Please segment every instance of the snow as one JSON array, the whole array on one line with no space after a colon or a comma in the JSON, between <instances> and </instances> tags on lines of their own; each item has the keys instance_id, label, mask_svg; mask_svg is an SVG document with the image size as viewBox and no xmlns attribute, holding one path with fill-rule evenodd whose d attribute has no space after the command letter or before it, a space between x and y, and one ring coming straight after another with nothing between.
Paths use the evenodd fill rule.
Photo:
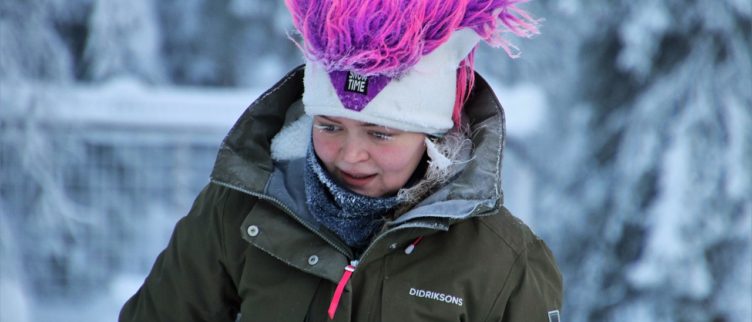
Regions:
<instances>
[{"instance_id":1,"label":"snow","mask_svg":"<svg viewBox=\"0 0 752 322\"><path fill-rule=\"evenodd\" d=\"M92 32L87 36L89 40L84 51L84 58L87 62L88 67L87 74L94 80L105 80L113 76L133 74L147 80L158 82L162 80L164 73L164 65L159 54L159 46L161 41L153 4L151 0L96 0L89 21Z\"/></svg>"},{"instance_id":2,"label":"snow","mask_svg":"<svg viewBox=\"0 0 752 322\"><path fill-rule=\"evenodd\" d=\"M507 124L507 133L512 136L517 136L522 137L533 134L536 130L540 129L542 123L547 112L547 105L545 92L542 88L531 83L519 83L512 86L506 86L502 85L497 81L489 80L489 84L494 90L500 102L504 108Z\"/></svg>"},{"instance_id":3,"label":"snow","mask_svg":"<svg viewBox=\"0 0 752 322\"><path fill-rule=\"evenodd\" d=\"M206 182L211 161L221 139L248 105L261 94L261 90L252 88L216 89L193 87L153 87L126 75L96 84L59 85L46 83L2 83L0 121L3 125L0 146L3 152L21 142L21 168L16 170L33 173L25 180L3 171L0 192L10 189L23 191L29 180L50 188L38 199L37 215L17 218L16 211L30 211L22 205L15 205L19 200L0 198L0 230L26 223L28 228L19 230L20 236L3 230L0 234L3 250L0 262L0 304L3 322L62 321L115 321L121 306L139 287L155 257L164 246L177 219L185 213L199 187L187 170L202 178L197 182ZM118 163L151 176L167 176L156 180L168 183L172 193L139 206L117 205L122 202L129 203L131 191L119 187L122 196L106 193L114 185L130 183L148 189L157 189L162 184L140 177L110 181L107 174L96 171L116 171ZM42 264L24 274L20 269L27 238L24 233L38 231L34 238L41 244L33 246L35 253L55 257L65 254L70 276L58 276ZM92 171L88 180L101 188L89 194L107 196L72 200L68 183L61 183L59 173L82 167ZM88 155L80 149L91 144L109 146L135 147L119 154L122 159L102 160L88 166L74 164L99 155ZM126 209L135 208L144 215L123 214L135 223L136 233L129 228L104 231L102 237L92 237L91 229L116 228L117 217L100 215L112 206ZM179 152L197 145L211 147L199 169L194 169L190 150ZM174 177L160 167L152 168L153 158L171 155L178 157L169 167L178 173ZM28 287L39 272L44 272L39 282L49 284L43 292L61 292L67 296L46 296ZM66 291L52 285L66 279L82 283ZM128 258L119 269L108 268L109 258ZM62 152L76 156L62 163L49 156ZM1 154L0 159L3 168L13 167L11 155ZM64 243L57 240L68 234L83 234L74 241ZM137 236L124 239L103 236L122 234ZM177 154L169 154L174 144L178 147Z\"/></svg>"},{"instance_id":4,"label":"snow","mask_svg":"<svg viewBox=\"0 0 752 322\"><path fill-rule=\"evenodd\" d=\"M0 322L27 322L32 321L30 318L30 304L29 302L32 297L28 293L20 266L20 258L17 250L16 239L14 232L10 230L8 219L3 212L2 203L0 203Z\"/></svg>"},{"instance_id":5,"label":"snow","mask_svg":"<svg viewBox=\"0 0 752 322\"><path fill-rule=\"evenodd\" d=\"M633 10L627 18L626 22L621 25L620 35L625 47L620 53L617 61L619 66L625 70L636 72L642 79L651 71L653 59L645 59L654 57L660 43L660 36L665 33L671 22L665 3L656 1L640 1L641 5L633 6Z\"/></svg>"},{"instance_id":6,"label":"snow","mask_svg":"<svg viewBox=\"0 0 752 322\"><path fill-rule=\"evenodd\" d=\"M732 96L728 96L724 98L724 105L728 107L729 112L725 121L729 126L729 145L731 146L725 159L728 163L729 173L736 174L729 176L727 184L727 191L731 194L740 198L752 190L752 180L746 180L752 176L752 160L748 159L752 152L752 134L746 126L752 123L752 115L743 113L745 108L743 102ZM752 82L748 85L752 86Z\"/></svg>"},{"instance_id":7,"label":"snow","mask_svg":"<svg viewBox=\"0 0 752 322\"><path fill-rule=\"evenodd\" d=\"M30 318L30 309L29 300L31 297L27 293L22 281L8 278L5 276L0 276L0 309L0 321L15 322L25 322L32 321Z\"/></svg>"},{"instance_id":8,"label":"snow","mask_svg":"<svg viewBox=\"0 0 752 322\"><path fill-rule=\"evenodd\" d=\"M258 89L210 89L185 87L181 88L161 87L148 87L134 78L120 77L100 84L60 88L51 88L47 93L49 97L54 97L55 105L67 107L51 109L39 118L39 122L62 123L74 125L87 124L96 124L100 126L179 128L222 128L232 124L252 101L262 93Z\"/></svg>"},{"instance_id":9,"label":"snow","mask_svg":"<svg viewBox=\"0 0 752 322\"><path fill-rule=\"evenodd\" d=\"M748 27L752 20L752 2L745 0L702 2L637 0L602 3L566 0L555 2L533 1L524 5L544 20L543 34L532 40L516 40L522 50L521 59L507 60L503 52L480 50L476 58L481 73L491 84L506 110L508 133L503 168L505 204L550 245L565 279L564 321L714 321L747 322L752 314L752 75ZM287 37L291 19L282 2L186 0L33 0L0 2L0 182L0 322L114 321L123 302L135 292L169 237L175 222L186 213L199 189L206 183L219 143L240 114L266 89L301 61L299 52Z\"/></svg>"},{"instance_id":10,"label":"snow","mask_svg":"<svg viewBox=\"0 0 752 322\"><path fill-rule=\"evenodd\" d=\"M35 310L33 316L35 321L75 322L86 321L117 321L119 312L122 306L138 289L143 282L145 276L137 275L121 274L113 277L111 283L104 286L104 292L95 295L85 294L66 300L39 301L33 306L38 307L44 307L44 310ZM9 322L18 320L10 319Z\"/></svg>"}]
</instances>

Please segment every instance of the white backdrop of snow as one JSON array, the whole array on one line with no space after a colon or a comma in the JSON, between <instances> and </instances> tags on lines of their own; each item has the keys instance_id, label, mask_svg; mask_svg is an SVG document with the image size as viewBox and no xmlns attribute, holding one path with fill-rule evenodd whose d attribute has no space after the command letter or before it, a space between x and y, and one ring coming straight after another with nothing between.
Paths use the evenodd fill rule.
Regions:
<instances>
[{"instance_id":1,"label":"white backdrop of snow","mask_svg":"<svg viewBox=\"0 0 752 322\"><path fill-rule=\"evenodd\" d=\"M752 1L738 0L687 3L680 0L595 3L578 0L555 1L539 0L533 11L546 17L542 38L522 43L523 58L506 61L482 47L477 64L495 89L507 112L508 138L504 167L505 198L509 208L533 227L553 249L564 273L567 296L563 313L568 321L748 321L752 313L752 60L749 29ZM0 291L0 321L113 321L122 302L137 288L157 254L164 246L175 221L186 211L196 190L206 181L213 151L233 121L257 95L297 62L294 47L283 37L290 20L279 3L230 0L208 1L10 0L0 2L0 127ZM92 184L111 188L119 168L150 172L152 177L134 181L170 190L162 200L131 200L112 193L102 200L82 202L65 182L67 170L91 167ZM99 281L99 285L70 285L63 295L39 294L38 283L54 282L59 270L40 265L36 253L61 262L72 281ZM112 211L143 204L143 215L132 217L114 246L101 236L117 234L118 217ZM56 27L75 23L88 29L85 45L77 53L71 35L63 37ZM608 95L628 90L636 83L632 102L608 101ZM113 167L89 161L91 147L101 149ZM231 89L195 87L207 83L214 85L237 84L258 86ZM99 252L113 248L109 266L93 267L89 262L108 263ZM609 85L594 97L587 92L601 84ZM26 213L15 212L20 203L32 202ZM150 161L159 165L153 169L142 166ZM607 52L615 38L618 50ZM173 83L194 85L173 88Z\"/></svg>"}]
</instances>

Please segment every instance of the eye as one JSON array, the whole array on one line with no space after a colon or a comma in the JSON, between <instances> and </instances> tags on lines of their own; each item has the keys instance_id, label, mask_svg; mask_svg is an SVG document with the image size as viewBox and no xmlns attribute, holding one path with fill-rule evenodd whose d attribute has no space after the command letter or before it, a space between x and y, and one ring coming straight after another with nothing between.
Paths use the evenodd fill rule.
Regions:
<instances>
[{"instance_id":1,"label":"eye","mask_svg":"<svg viewBox=\"0 0 752 322\"><path fill-rule=\"evenodd\" d=\"M340 130L340 127L332 124L328 124L321 123L317 124L314 124L314 128L315 128L322 132L334 133Z\"/></svg>"},{"instance_id":2,"label":"eye","mask_svg":"<svg viewBox=\"0 0 752 322\"><path fill-rule=\"evenodd\" d=\"M394 138L392 134L382 132L374 131L370 131L369 134L379 140L386 141L392 140Z\"/></svg>"}]
</instances>

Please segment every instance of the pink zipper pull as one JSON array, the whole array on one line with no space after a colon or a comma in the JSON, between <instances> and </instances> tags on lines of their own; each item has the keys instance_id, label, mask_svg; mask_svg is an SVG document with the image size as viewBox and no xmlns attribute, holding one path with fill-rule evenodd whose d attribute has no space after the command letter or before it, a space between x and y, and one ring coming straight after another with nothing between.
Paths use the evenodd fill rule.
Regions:
<instances>
[{"instance_id":1,"label":"pink zipper pull","mask_svg":"<svg viewBox=\"0 0 752 322\"><path fill-rule=\"evenodd\" d=\"M343 292L345 287L356 268L359 262L354 260L350 264L345 267L343 274L336 288L332 299L328 309L328 315L330 320L333 320Z\"/></svg>"}]
</instances>

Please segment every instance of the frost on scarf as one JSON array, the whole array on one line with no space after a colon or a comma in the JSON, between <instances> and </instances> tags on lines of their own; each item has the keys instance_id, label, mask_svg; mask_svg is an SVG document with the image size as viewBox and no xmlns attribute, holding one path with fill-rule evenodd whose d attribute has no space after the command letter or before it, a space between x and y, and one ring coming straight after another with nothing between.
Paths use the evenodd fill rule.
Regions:
<instances>
[{"instance_id":1,"label":"frost on scarf","mask_svg":"<svg viewBox=\"0 0 752 322\"><path fill-rule=\"evenodd\" d=\"M384 218L399 202L397 197L370 197L353 192L336 182L320 163L311 144L307 151L304 181L307 206L314 219L341 238L347 245L356 249L362 249L369 244L371 237L383 226Z\"/></svg>"}]
</instances>

